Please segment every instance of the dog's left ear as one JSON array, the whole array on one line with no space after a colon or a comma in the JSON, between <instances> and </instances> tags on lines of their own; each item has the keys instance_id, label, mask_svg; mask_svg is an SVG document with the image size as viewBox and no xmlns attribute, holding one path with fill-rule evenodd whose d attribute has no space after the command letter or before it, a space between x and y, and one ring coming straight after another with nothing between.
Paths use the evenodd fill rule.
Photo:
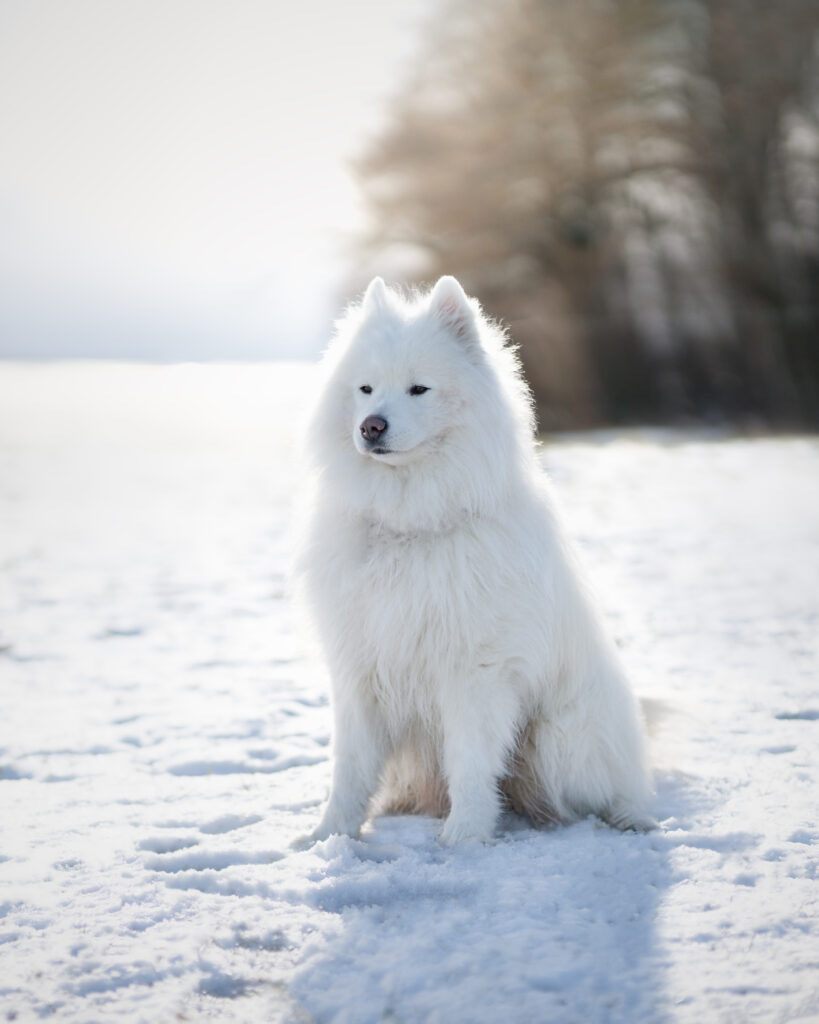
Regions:
<instances>
[{"instance_id":1,"label":"dog's left ear","mask_svg":"<svg viewBox=\"0 0 819 1024\"><path fill-rule=\"evenodd\" d=\"M453 276L443 276L437 281L430 295L430 312L444 324L454 336L463 342L472 344L477 342L477 330L475 309L458 281Z\"/></svg>"},{"instance_id":2,"label":"dog's left ear","mask_svg":"<svg viewBox=\"0 0 819 1024\"><path fill-rule=\"evenodd\" d=\"M383 312L389 305L389 294L384 280L378 275L371 281L364 294L361 305L366 315L374 315Z\"/></svg>"}]
</instances>

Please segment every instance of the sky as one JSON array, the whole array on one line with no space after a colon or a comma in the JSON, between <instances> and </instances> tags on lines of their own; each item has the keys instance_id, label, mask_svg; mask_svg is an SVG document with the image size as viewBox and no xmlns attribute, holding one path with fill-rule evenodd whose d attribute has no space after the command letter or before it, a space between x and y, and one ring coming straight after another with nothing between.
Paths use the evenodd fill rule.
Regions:
<instances>
[{"instance_id":1,"label":"sky","mask_svg":"<svg viewBox=\"0 0 819 1024\"><path fill-rule=\"evenodd\" d=\"M363 224L364 208L348 165L387 117L387 102L405 80L431 0L322 0L116 0L0 0L0 358L103 357L159 359L234 359L314 356L323 345L350 267L345 257L351 235Z\"/></svg>"}]
</instances>

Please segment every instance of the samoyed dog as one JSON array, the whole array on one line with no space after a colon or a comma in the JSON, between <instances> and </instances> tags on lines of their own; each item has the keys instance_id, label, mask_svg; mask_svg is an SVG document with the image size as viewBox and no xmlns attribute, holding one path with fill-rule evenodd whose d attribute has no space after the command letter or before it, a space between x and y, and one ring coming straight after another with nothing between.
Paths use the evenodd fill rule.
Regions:
<instances>
[{"instance_id":1,"label":"samoyed dog","mask_svg":"<svg viewBox=\"0 0 819 1024\"><path fill-rule=\"evenodd\" d=\"M605 636L559 529L549 491L536 458L531 397L506 337L452 277L442 277L428 294L407 299L373 279L361 303L349 310L325 356L323 389L307 433L315 482L299 567L332 678L334 723L332 791L313 840L339 833L355 836L370 813L420 812L446 817L440 837L443 844L491 840L504 805L541 823L570 822L593 813L619 829L648 829L655 825L647 810L651 787L639 708Z\"/></svg>"}]
</instances>

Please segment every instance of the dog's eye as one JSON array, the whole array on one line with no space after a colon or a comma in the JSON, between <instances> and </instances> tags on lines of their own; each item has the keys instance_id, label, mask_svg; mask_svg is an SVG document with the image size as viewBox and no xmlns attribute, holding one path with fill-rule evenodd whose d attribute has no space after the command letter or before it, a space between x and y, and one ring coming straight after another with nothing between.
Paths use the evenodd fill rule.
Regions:
<instances>
[{"instance_id":1,"label":"dog's eye","mask_svg":"<svg viewBox=\"0 0 819 1024\"><path fill-rule=\"evenodd\" d=\"M372 387L369 385L362 385L359 390L363 393L366 394L371 394L372 392Z\"/></svg>"},{"instance_id":2,"label":"dog's eye","mask_svg":"<svg viewBox=\"0 0 819 1024\"><path fill-rule=\"evenodd\" d=\"M417 396L422 394L428 391L429 389L428 387L419 385L414 385L409 388L409 394L412 396Z\"/></svg>"}]
</instances>

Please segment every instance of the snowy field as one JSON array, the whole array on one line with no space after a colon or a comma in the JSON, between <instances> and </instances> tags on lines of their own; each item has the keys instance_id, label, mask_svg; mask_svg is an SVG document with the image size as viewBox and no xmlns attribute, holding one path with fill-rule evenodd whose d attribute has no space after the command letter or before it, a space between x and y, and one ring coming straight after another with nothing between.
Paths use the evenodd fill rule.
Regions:
<instances>
[{"instance_id":1,"label":"snowy field","mask_svg":"<svg viewBox=\"0 0 819 1024\"><path fill-rule=\"evenodd\" d=\"M652 721L660 830L649 835L617 834L594 820L544 832L508 815L494 845L442 849L433 819L379 818L358 841L336 837L303 852L289 845L315 824L329 781L328 680L298 631L286 591L288 532L296 472L292 435L302 428L313 369L301 365L176 367L0 364L0 1020L128 1021L375 1022L770 1022L819 1021L819 444L816 439L735 440L651 433L577 436L546 445L543 458L625 661Z\"/></svg>"}]
</instances>

